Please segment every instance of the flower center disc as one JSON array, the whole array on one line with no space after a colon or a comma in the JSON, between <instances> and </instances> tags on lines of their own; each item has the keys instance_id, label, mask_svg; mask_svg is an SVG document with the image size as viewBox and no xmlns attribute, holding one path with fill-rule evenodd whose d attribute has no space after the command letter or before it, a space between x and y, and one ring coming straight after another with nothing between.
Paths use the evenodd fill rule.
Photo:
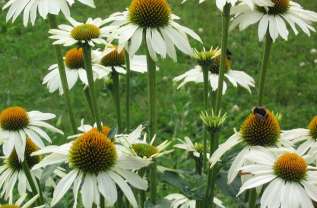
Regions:
<instances>
[{"instance_id":1,"label":"flower center disc","mask_svg":"<svg viewBox=\"0 0 317 208\"><path fill-rule=\"evenodd\" d=\"M119 49L116 47L114 48L102 58L101 63L104 66L121 66L125 64L125 50L123 49Z\"/></svg>"},{"instance_id":2,"label":"flower center disc","mask_svg":"<svg viewBox=\"0 0 317 208\"><path fill-rule=\"evenodd\" d=\"M273 0L271 1L275 4L274 5L273 7L268 7L268 11L264 8L263 7L259 7L259 10L264 13L267 13L271 15L276 15L285 13L289 9L289 5L290 1L288 0Z\"/></svg>"},{"instance_id":3,"label":"flower center disc","mask_svg":"<svg viewBox=\"0 0 317 208\"><path fill-rule=\"evenodd\" d=\"M286 153L284 154L278 158L274 165L274 171L276 175L287 181L293 181L298 182L303 179L305 178L307 170L307 164L305 160L301 157L295 153Z\"/></svg>"},{"instance_id":4,"label":"flower center disc","mask_svg":"<svg viewBox=\"0 0 317 208\"><path fill-rule=\"evenodd\" d=\"M29 118L27 113L25 109L20 107L9 107L1 112L0 115L0 125L2 129L11 131L15 131L20 130L28 126L29 122Z\"/></svg>"},{"instance_id":5,"label":"flower center disc","mask_svg":"<svg viewBox=\"0 0 317 208\"><path fill-rule=\"evenodd\" d=\"M67 51L65 55L65 63L67 67L71 69L75 69L84 68L84 64L83 49L81 48L72 48Z\"/></svg>"},{"instance_id":6,"label":"flower center disc","mask_svg":"<svg viewBox=\"0 0 317 208\"><path fill-rule=\"evenodd\" d=\"M92 24L82 24L73 28L73 29L71 32L71 36L76 40L82 41L86 41L97 38L99 37L101 33L99 28L96 26Z\"/></svg>"},{"instance_id":7,"label":"flower center disc","mask_svg":"<svg viewBox=\"0 0 317 208\"><path fill-rule=\"evenodd\" d=\"M96 173L109 170L115 163L117 159L117 154L115 146L103 133L99 133L97 130L93 129L83 134L78 138L74 142L70 150L69 157L70 166L73 168L76 168L84 172L92 173Z\"/></svg>"},{"instance_id":8,"label":"flower center disc","mask_svg":"<svg viewBox=\"0 0 317 208\"><path fill-rule=\"evenodd\" d=\"M313 139L317 140L317 116L315 116L311 121L308 126L309 131L310 129L310 134Z\"/></svg>"},{"instance_id":9,"label":"flower center disc","mask_svg":"<svg viewBox=\"0 0 317 208\"><path fill-rule=\"evenodd\" d=\"M40 161L40 156L31 156L31 154L39 149L32 141L31 139L27 139L26 142L25 155L25 159L29 167L31 168ZM6 157L5 163L10 167L15 170L20 170L22 169L22 165L18 158L16 151L14 150L10 155L7 159Z\"/></svg>"},{"instance_id":10,"label":"flower center disc","mask_svg":"<svg viewBox=\"0 0 317 208\"><path fill-rule=\"evenodd\" d=\"M148 28L148 27L152 28L156 28L161 27L168 25L170 17L171 11L170 7L167 2L166 0L132 0L132 2L129 8L129 18L131 22L136 24L142 27Z\"/></svg>"},{"instance_id":11,"label":"flower center disc","mask_svg":"<svg viewBox=\"0 0 317 208\"><path fill-rule=\"evenodd\" d=\"M280 134L280 126L278 121L274 115L271 112L264 108L260 107L255 107L252 114L248 116L241 126L240 131L241 135L243 139L248 145L253 146L272 146L276 144L279 138Z\"/></svg>"},{"instance_id":12,"label":"flower center disc","mask_svg":"<svg viewBox=\"0 0 317 208\"><path fill-rule=\"evenodd\" d=\"M152 145L139 143L140 144L132 144L133 151L134 150L137 154L137 155L143 158L145 158L143 157L149 158L153 155L159 152L159 151L156 147Z\"/></svg>"}]
</instances>

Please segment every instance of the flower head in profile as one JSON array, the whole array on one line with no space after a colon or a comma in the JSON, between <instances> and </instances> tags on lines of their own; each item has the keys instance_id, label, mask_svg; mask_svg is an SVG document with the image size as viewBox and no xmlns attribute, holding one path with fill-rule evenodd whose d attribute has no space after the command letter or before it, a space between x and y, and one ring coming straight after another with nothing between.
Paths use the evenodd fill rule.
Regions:
<instances>
[{"instance_id":1,"label":"flower head in profile","mask_svg":"<svg viewBox=\"0 0 317 208\"><path fill-rule=\"evenodd\" d=\"M254 153L250 153L247 158L250 164L240 168L244 175L245 174L249 175L249 179L243 183L240 189L239 194L246 190L262 186L264 187L264 191L261 197L261 207L265 208L296 207L314 208L313 201L317 201L317 188L316 183L317 171L315 167L311 167L306 159L307 155L302 155L295 151L285 150L276 150L266 151Z\"/></svg>"},{"instance_id":2,"label":"flower head in profile","mask_svg":"<svg viewBox=\"0 0 317 208\"><path fill-rule=\"evenodd\" d=\"M246 155L252 152L261 152L266 151L266 148L279 147L283 146L291 148L292 146L290 140L296 133L297 129L291 130L285 132L281 130L279 122L275 115L267 109L263 107L255 107L250 115L245 119L240 128L240 131L235 133L228 139L222 144L219 147L213 154L210 159L211 166L213 167L221 158L224 154L238 144L242 144L243 148L234 159L228 172L228 183L230 183L235 179L239 172L241 167L245 164L246 160Z\"/></svg>"},{"instance_id":3,"label":"flower head in profile","mask_svg":"<svg viewBox=\"0 0 317 208\"><path fill-rule=\"evenodd\" d=\"M194 57L197 61L199 65L197 65L193 68L182 74L172 79L176 82L180 82L178 89L191 82L198 83L204 83L203 72L204 68L208 69L208 76L211 87L213 91L217 91L218 87L219 74L220 64L221 50L217 48L212 48L206 52L205 48L203 51L195 51L195 55ZM228 81L235 87L241 86L251 92L250 88L255 86L253 78L244 72L232 69L232 61L231 54L228 50L225 63L225 76L227 80L224 81L223 89L223 93L225 93L227 89L227 83Z\"/></svg>"},{"instance_id":4,"label":"flower head in profile","mask_svg":"<svg viewBox=\"0 0 317 208\"><path fill-rule=\"evenodd\" d=\"M165 199L167 199L170 203L170 208L196 208L196 200L190 199L184 195L182 194L177 193L173 193L166 196ZM215 197L213 201L216 206L220 208L225 208L222 201Z\"/></svg>"},{"instance_id":5,"label":"flower head in profile","mask_svg":"<svg viewBox=\"0 0 317 208\"><path fill-rule=\"evenodd\" d=\"M61 146L50 146L38 151L33 155L49 154L39 163L32 168L37 169L49 165L61 163L67 163L71 171L67 175L60 180L54 190L51 206L56 205L68 191L72 186L74 195L74 207L77 207L78 195L80 191L83 206L86 208L91 208L94 204L100 207L100 196L104 196L105 200L106 206L112 206L117 201L118 195L117 187L119 187L133 208L137 208L138 206L132 190L131 186L138 189L147 190L147 181L137 175L134 171L149 165L148 161L133 157L122 152L117 147L106 135L94 129L82 134L76 139Z\"/></svg>"},{"instance_id":6,"label":"flower head in profile","mask_svg":"<svg viewBox=\"0 0 317 208\"><path fill-rule=\"evenodd\" d=\"M0 196L5 199L12 201L14 192L14 188L17 188L19 195L23 195L30 191L30 186L27 180L27 178L22 166L22 162L19 159L16 150L13 150L9 156L4 157L4 164L0 168L0 178L2 182L0 185ZM39 149L32 141L31 139L27 139L25 149L24 155L24 159L29 167L31 168L40 161L40 156L31 156L31 154ZM35 178L36 172L32 171L31 173Z\"/></svg>"},{"instance_id":7,"label":"flower head in profile","mask_svg":"<svg viewBox=\"0 0 317 208\"><path fill-rule=\"evenodd\" d=\"M157 158L170 153L174 150L167 150L171 143L170 141L166 140L160 144L158 145L154 145L156 138L156 136L153 137L151 141L148 141L146 133L142 136L143 129L144 129L142 125L140 125L133 131L129 134L116 135L116 141L123 145L129 151L127 152L132 151L132 153L140 158L151 160L155 158Z\"/></svg>"},{"instance_id":8,"label":"flower head in profile","mask_svg":"<svg viewBox=\"0 0 317 208\"><path fill-rule=\"evenodd\" d=\"M202 156L203 150L203 144L197 143L193 143L189 137L185 137L184 140L179 139L179 143L173 146L175 147L184 150L190 154L194 155L193 156L198 158Z\"/></svg>"},{"instance_id":9,"label":"flower head in profile","mask_svg":"<svg viewBox=\"0 0 317 208\"><path fill-rule=\"evenodd\" d=\"M22 107L14 106L16 107L9 107L3 110L0 114L0 136L3 141L3 152L5 156L9 156L15 149L17 156L20 161L24 161L24 155L26 147L27 139L30 138L32 142L40 148L42 148L45 146L42 140L43 139L50 143L51 143L51 139L48 135L43 129L47 129L55 133L63 134L63 132L46 122L47 121L55 118L55 115L50 113L44 113L37 111L32 111L28 112Z\"/></svg>"},{"instance_id":10,"label":"flower head in profile","mask_svg":"<svg viewBox=\"0 0 317 208\"><path fill-rule=\"evenodd\" d=\"M7 23L11 19L13 23L23 12L23 20L24 26L28 26L30 20L33 26L37 17L37 12L45 20L49 14L53 15L57 15L61 12L67 17L71 16L70 12L70 8L73 4L75 0L60 0L56 1L38 0L26 0L22 1L18 0L11 0L4 5L2 9L4 10L8 9L8 12L6 18ZM95 7L94 0L77 0L86 5L91 7Z\"/></svg>"},{"instance_id":11,"label":"flower head in profile","mask_svg":"<svg viewBox=\"0 0 317 208\"><path fill-rule=\"evenodd\" d=\"M160 55L164 59L167 55L176 61L177 57L175 47L185 54L192 55L193 51L188 40L187 35L188 35L201 42L200 37L190 29L181 25L176 22L179 18L172 13L170 6L166 0L132 0L132 1L127 11L123 12L115 13L105 20L107 22L120 27L117 32L119 43L119 45L124 46L128 51L130 55L134 55L139 49L144 39L149 53L153 60L157 60L157 55Z\"/></svg>"},{"instance_id":12,"label":"flower head in profile","mask_svg":"<svg viewBox=\"0 0 317 208\"><path fill-rule=\"evenodd\" d=\"M317 13L315 12L303 9L299 4L289 0L271 0L275 4L272 6L264 6L256 7L256 9L251 9L244 3L239 4L232 9L232 13L235 17L230 28L233 29L238 26L240 30L243 30L250 26L250 25L258 23L258 36L260 41L262 41L267 33L274 42L279 36L287 41L289 33L287 23L297 36L298 32L297 26L305 33L310 36L310 31L314 31L316 30L312 27L312 23L317 21Z\"/></svg>"},{"instance_id":13,"label":"flower head in profile","mask_svg":"<svg viewBox=\"0 0 317 208\"><path fill-rule=\"evenodd\" d=\"M39 197L39 195L36 195L32 198L27 201L26 202L27 196L27 194L25 193L20 195L22 196L14 203L11 201L10 200L9 204L0 204L0 208L43 208L46 206L44 205L38 206L34 206L34 204L37 200Z\"/></svg>"},{"instance_id":14,"label":"flower head in profile","mask_svg":"<svg viewBox=\"0 0 317 208\"><path fill-rule=\"evenodd\" d=\"M81 81L84 86L89 86L87 75L84 64L83 49L81 48L70 48L65 54L64 59L65 71L69 89L72 89L78 81ZM61 96L64 93L63 88L61 80L59 71L58 64L54 64L48 68L49 72L43 79L43 85L47 85L49 92L52 93L58 90ZM109 72L105 71L101 65L95 64L93 62L92 67L94 80L100 79L108 75Z\"/></svg>"},{"instance_id":15,"label":"flower head in profile","mask_svg":"<svg viewBox=\"0 0 317 208\"><path fill-rule=\"evenodd\" d=\"M63 24L58 26L58 29L53 29L49 30L50 35L51 34L50 38L54 40L53 44L57 44L67 46L71 46L77 44L87 43L91 46L94 46L96 44L107 44L105 38L108 38L111 32L110 31L114 27L104 26L104 21L100 18L96 18L94 19L90 18L84 23L79 22L70 17L67 18L71 25L67 25Z\"/></svg>"},{"instance_id":16,"label":"flower head in profile","mask_svg":"<svg viewBox=\"0 0 317 208\"><path fill-rule=\"evenodd\" d=\"M125 49L122 47L115 45L109 45L102 51L98 49L97 50L93 50L92 54L93 58L93 62L98 64L102 66L103 67L105 71L111 72L113 70L121 74L126 74L126 56ZM130 70L135 72L144 73L147 71L147 65L146 56L142 55L135 55L130 57L129 62L130 60Z\"/></svg>"}]
</instances>

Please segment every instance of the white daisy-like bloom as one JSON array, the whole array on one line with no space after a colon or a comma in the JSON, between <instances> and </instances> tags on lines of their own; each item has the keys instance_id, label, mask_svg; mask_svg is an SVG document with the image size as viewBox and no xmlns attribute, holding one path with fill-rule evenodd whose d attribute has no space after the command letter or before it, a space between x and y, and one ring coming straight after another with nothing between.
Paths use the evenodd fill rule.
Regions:
<instances>
[{"instance_id":1,"label":"white daisy-like bloom","mask_svg":"<svg viewBox=\"0 0 317 208\"><path fill-rule=\"evenodd\" d=\"M53 29L49 30L50 35L51 34L50 38L54 40L53 44L58 45L63 45L67 47L75 44L86 43L93 47L96 44L102 44L106 45L107 43L106 38L109 38L111 31L115 28L112 26L104 26L105 22L100 18L94 18L96 19L88 18L85 23L81 23L70 17L67 18L71 25L67 25L65 24L59 25L57 29Z\"/></svg>"},{"instance_id":2,"label":"white daisy-like bloom","mask_svg":"<svg viewBox=\"0 0 317 208\"><path fill-rule=\"evenodd\" d=\"M180 143L175 144L174 147L184 150L189 153L193 155L195 157L200 158L203 151L203 145L199 143L196 143L194 144L189 137L185 137L184 140L179 139L179 141ZM209 158L209 154L207 154L208 159Z\"/></svg>"},{"instance_id":3,"label":"white daisy-like bloom","mask_svg":"<svg viewBox=\"0 0 317 208\"><path fill-rule=\"evenodd\" d=\"M132 0L131 4L127 11L115 13L104 21L120 28L115 32L118 35L119 45L125 47L128 51L130 55L134 55L139 50L144 38L149 53L153 60L157 61L157 55L159 55L163 58L170 57L174 60L177 61L177 56L175 47L185 54L192 55L193 51L188 40L188 35L200 42L202 42L199 36L194 31L177 23L178 17L171 13L171 9L166 0Z\"/></svg>"},{"instance_id":4,"label":"white daisy-like bloom","mask_svg":"<svg viewBox=\"0 0 317 208\"><path fill-rule=\"evenodd\" d=\"M254 152L258 153L261 152L266 151L267 148L278 147L285 147L292 148L292 144L291 141L296 134L297 129L291 130L285 132L280 129L279 123L276 117L268 110L262 107L255 107L252 112L245 120L242 124L239 132L236 132L222 144L218 148L212 155L209 160L212 168L219 160L220 162L222 156L228 151L239 144L243 144L243 149L235 157L228 172L228 184L232 183L233 181L239 173L241 167L246 164L246 157L250 152Z\"/></svg>"},{"instance_id":5,"label":"white daisy-like bloom","mask_svg":"<svg viewBox=\"0 0 317 208\"><path fill-rule=\"evenodd\" d=\"M149 161L137 158L120 151L112 141L107 138L105 134L101 133L94 129L92 129L74 140L61 146L49 146L32 154L35 155L49 154L39 163L32 168L36 169L54 164L65 163L69 165L70 171L67 175L60 180L54 190L51 206L56 205L63 197L67 193L71 187L73 187L74 201L73 207L76 208L78 201L78 193L80 192L84 208L92 208L93 204L100 208L100 196L103 196L105 200L105 206L113 206L117 200L118 194L117 185L134 208L138 207L136 199L130 186L137 189L146 190L148 187L147 181L136 174L134 171L149 165Z\"/></svg>"},{"instance_id":6,"label":"white daisy-like bloom","mask_svg":"<svg viewBox=\"0 0 317 208\"><path fill-rule=\"evenodd\" d=\"M231 7L235 6L237 3L242 2L249 6L250 9L254 9L257 6L262 6L260 7L268 6L272 6L275 4L270 0L216 0L216 4L217 8L221 11L223 11L224 7L226 4L230 4ZM199 4L200 4L206 1L207 0L199 0ZM188 0L183 0L182 4L183 3L187 1Z\"/></svg>"},{"instance_id":7,"label":"white daisy-like bloom","mask_svg":"<svg viewBox=\"0 0 317 208\"><path fill-rule=\"evenodd\" d=\"M45 0L10 0L1 8L4 10L9 9L6 18L7 22L11 20L14 22L18 16L23 14L23 22L26 27L29 21L34 25L38 13L45 20L49 14L57 15L61 12L67 17L71 16L69 8L74 4L74 0L59 0L55 1ZM94 8L95 5L93 0L77 0L86 5Z\"/></svg>"},{"instance_id":8,"label":"white daisy-like bloom","mask_svg":"<svg viewBox=\"0 0 317 208\"><path fill-rule=\"evenodd\" d=\"M167 199L171 204L170 203L170 208L196 208L196 200L189 199L189 198L182 194L177 193L173 193L166 196L165 199ZM225 208L222 201L219 199L215 197L214 196L214 201L213 201L216 206L220 208Z\"/></svg>"},{"instance_id":9,"label":"white daisy-like bloom","mask_svg":"<svg viewBox=\"0 0 317 208\"><path fill-rule=\"evenodd\" d=\"M0 207L6 207L11 208L9 207L18 208L44 208L45 206L46 205L35 206L33 205L37 200L39 197L39 195L36 195L27 201L26 202L27 196L27 194L25 193L23 194L22 194L20 198L14 203L11 201L10 200L9 204L0 204Z\"/></svg>"},{"instance_id":10,"label":"white daisy-like bloom","mask_svg":"<svg viewBox=\"0 0 317 208\"><path fill-rule=\"evenodd\" d=\"M266 151L254 153L250 153L247 158L250 164L240 168L243 174L249 174L249 179L243 183L238 194L238 195L247 190L265 185L263 193L260 200L261 208L278 208L282 207L293 208L314 208L313 201L317 202L317 184L316 186L317 171L316 167L311 167L306 159L307 155L302 155L294 151L286 150L282 151L278 150Z\"/></svg>"},{"instance_id":11,"label":"white daisy-like bloom","mask_svg":"<svg viewBox=\"0 0 317 208\"><path fill-rule=\"evenodd\" d=\"M238 4L237 6L232 9L232 13L235 17L230 27L231 30L238 26L240 30L244 30L251 25L258 23L258 36L260 41L262 41L267 33L268 33L274 42L279 36L286 40L288 39L289 32L287 27L287 23L297 36L298 32L297 26L305 33L310 36L311 31L315 32L315 30L312 26L312 23L317 21L317 13L309 10L304 10L299 4L289 0L272 0L275 6L263 7L258 7L253 10L248 7L245 3Z\"/></svg>"},{"instance_id":12,"label":"white daisy-like bloom","mask_svg":"<svg viewBox=\"0 0 317 208\"><path fill-rule=\"evenodd\" d=\"M223 95L227 89L227 84L228 80L234 87L240 86L246 89L251 93L251 89L250 88L255 86L255 82L253 78L249 75L243 71L233 70L232 67L230 55L227 56L225 63L225 77L226 79L223 84ZM211 87L213 91L217 91L218 87L219 76L220 62L221 50L217 48L212 48L208 51L201 52L195 52L200 54L199 56L203 53L208 53L208 57L210 57L210 60L204 60L204 64L207 64L208 70L208 76ZM180 75L174 78L173 81L180 82L178 89L191 82L198 83L204 83L203 69L201 65L196 65L195 67ZM195 58L200 59L201 57L197 57Z\"/></svg>"},{"instance_id":13,"label":"white daisy-like bloom","mask_svg":"<svg viewBox=\"0 0 317 208\"><path fill-rule=\"evenodd\" d=\"M81 81L84 86L89 86L87 75L84 64L83 49L81 48L70 48L65 54L64 60L65 70L67 80L69 89L72 89L78 81ZM54 64L48 68L49 72L43 79L42 85L46 85L50 93L53 93L58 90L60 95L64 94L63 93L63 88L61 80L59 71L58 64ZM104 67L98 64L92 63L92 68L94 80L101 79L109 74L110 72L104 70Z\"/></svg>"},{"instance_id":14,"label":"white daisy-like bloom","mask_svg":"<svg viewBox=\"0 0 317 208\"><path fill-rule=\"evenodd\" d=\"M110 72L114 70L119 73L122 74L126 74L126 64L125 60L126 56L125 50L124 48L119 46L112 45L107 47L102 51L98 49L92 51L92 55L93 63L96 63L102 66L103 66L105 71ZM147 65L146 56L144 55L134 55L129 58L130 62L130 70L136 72L140 73L144 73L147 72Z\"/></svg>"},{"instance_id":15,"label":"white daisy-like bloom","mask_svg":"<svg viewBox=\"0 0 317 208\"><path fill-rule=\"evenodd\" d=\"M44 113L37 111L33 111L27 112L24 108L16 106L17 107L9 107L3 110L0 114L0 136L3 140L3 152L5 156L9 156L15 148L18 157L20 161L23 161L27 138L30 138L34 144L36 144L39 148L43 148L45 146L42 140L43 139L50 143L52 142L49 136L43 129L43 128L55 133L63 134L63 132L46 122L56 117L54 114L48 113Z\"/></svg>"},{"instance_id":16,"label":"white daisy-like bloom","mask_svg":"<svg viewBox=\"0 0 317 208\"><path fill-rule=\"evenodd\" d=\"M144 128L141 124L138 127L129 134L120 134L115 136L115 141L119 143L124 147L125 147L128 154L131 153L136 156L140 158L145 159L150 161L156 158L158 158L170 153L174 151L172 150L167 150L167 148L171 145L171 141L166 140L160 144L158 145L154 145L154 144L156 137L155 135L148 143L147 135L146 134L142 135Z\"/></svg>"}]
</instances>

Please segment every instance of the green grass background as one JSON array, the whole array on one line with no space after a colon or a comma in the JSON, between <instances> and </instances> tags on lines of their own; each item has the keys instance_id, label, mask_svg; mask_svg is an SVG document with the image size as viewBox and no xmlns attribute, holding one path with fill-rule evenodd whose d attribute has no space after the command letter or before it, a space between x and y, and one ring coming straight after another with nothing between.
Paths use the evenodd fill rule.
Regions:
<instances>
[{"instance_id":1,"label":"green grass background","mask_svg":"<svg viewBox=\"0 0 317 208\"><path fill-rule=\"evenodd\" d=\"M1 11L0 16L0 110L11 105L18 105L23 106L28 110L39 110L43 112L51 112L59 116L55 122L68 134L70 134L67 115L62 97L57 94L49 94L47 89L41 83L49 65L56 63L54 51L48 39L48 27L46 21L38 18L35 26L23 27L20 19L14 24L5 24L5 12ZM280 39L274 44L271 56L271 63L268 70L264 102L267 107L275 112L281 113L283 117L281 124L283 129L306 127L311 118L317 114L317 64L313 62L317 58L317 54L311 54L310 50L317 47L317 34L308 37L301 32L297 37L291 31L287 42ZM158 136L159 140L181 138L188 136L197 141L201 141L202 131L199 114L202 109L202 86L192 85L178 91L172 81L173 77L182 73L194 66L195 62L179 53L177 64L169 60L163 60L159 62L160 70L157 77L158 93L158 117L159 131ZM181 17L181 24L189 27L199 33L203 40L206 48L220 45L221 32L221 17L213 2L209 0L201 5L195 0L189 0L184 4L176 0L171 0L170 3L174 13ZM262 43L258 41L256 27L254 26L242 32L235 31L230 34L229 47L233 54L233 69L244 70L257 80L262 52ZM238 128L242 121L256 103L256 90L250 94L244 89L230 87L223 100L223 108L229 115L223 131L222 140L233 134L233 128ZM134 74L132 80L132 128L141 123L145 123L147 119L147 86L146 75ZM97 9L88 8L77 2L72 9L72 16L82 21L89 17L100 17L105 18L114 12L124 10L129 4L129 0L112 1L108 0L96 0ZM108 125L114 128L116 119L113 101L109 90L103 83L99 82L97 87L98 91L98 104L101 109L101 118ZM82 90L82 86L78 84L71 92L72 101L78 125L81 118L90 121L88 108ZM305 8L317 11L317 2L310 0L299 1ZM177 151L170 157L177 161L185 160L186 156L175 157L182 153ZM124 115L125 90L121 90L123 115ZM193 42L193 47L202 48L197 42ZM64 22L63 17L59 17L59 22ZM124 83L124 77L120 80ZM4 3L0 1L0 5Z\"/></svg>"}]
</instances>

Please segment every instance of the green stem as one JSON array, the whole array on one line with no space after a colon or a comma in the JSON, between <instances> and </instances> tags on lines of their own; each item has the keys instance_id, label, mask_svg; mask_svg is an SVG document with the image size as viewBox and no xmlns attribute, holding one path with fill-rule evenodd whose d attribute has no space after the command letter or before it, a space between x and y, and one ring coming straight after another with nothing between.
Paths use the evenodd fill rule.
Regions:
<instances>
[{"instance_id":1,"label":"green stem","mask_svg":"<svg viewBox=\"0 0 317 208\"><path fill-rule=\"evenodd\" d=\"M141 208L144 208L144 204L146 200L146 192L142 190L139 191L140 196L139 203ZM139 172L139 174L142 178L146 173L146 168L142 168Z\"/></svg>"},{"instance_id":2,"label":"green stem","mask_svg":"<svg viewBox=\"0 0 317 208\"><path fill-rule=\"evenodd\" d=\"M116 72L114 68L112 68L112 73L113 89L113 96L115 103L117 117L117 121L118 131L120 134L122 130L121 116L120 103L120 97L119 74L120 73Z\"/></svg>"},{"instance_id":3,"label":"green stem","mask_svg":"<svg viewBox=\"0 0 317 208\"><path fill-rule=\"evenodd\" d=\"M91 100L90 90L88 86L84 89L84 93L89 107L91 113L93 117L94 119L95 117L95 115Z\"/></svg>"},{"instance_id":4,"label":"green stem","mask_svg":"<svg viewBox=\"0 0 317 208\"><path fill-rule=\"evenodd\" d=\"M101 194L100 199L100 208L105 208L105 200L103 196Z\"/></svg>"},{"instance_id":5,"label":"green stem","mask_svg":"<svg viewBox=\"0 0 317 208\"><path fill-rule=\"evenodd\" d=\"M156 131L156 67L155 63L151 57L147 48L146 59L147 57L147 61L148 81L148 88L149 108L149 134L151 140L154 135L155 135Z\"/></svg>"},{"instance_id":6,"label":"green stem","mask_svg":"<svg viewBox=\"0 0 317 208\"><path fill-rule=\"evenodd\" d=\"M216 98L215 109L215 114L218 114L219 110L220 110L221 102L223 91L223 84L225 72L225 66L226 54L228 42L228 33L230 17L230 13L231 5L227 3L224 7L222 15L222 34L221 51L221 55L220 66L218 84L218 89Z\"/></svg>"},{"instance_id":7,"label":"green stem","mask_svg":"<svg viewBox=\"0 0 317 208\"><path fill-rule=\"evenodd\" d=\"M71 125L73 133L77 133L76 124L73 111L71 106L71 99L69 93L69 89L66 75L64 62L63 59L62 50L60 46L58 45L54 45L56 56L58 64L58 68L62 86L63 90L63 94L65 99L66 108L68 112ZM53 29L57 28L57 24L56 17L55 15L49 14L48 17L48 22L51 29Z\"/></svg>"},{"instance_id":8,"label":"green stem","mask_svg":"<svg viewBox=\"0 0 317 208\"><path fill-rule=\"evenodd\" d=\"M98 108L96 100L95 89L94 83L92 66L91 59L91 48L89 44L88 43L84 43L83 46L84 56L84 60L85 68L87 73L87 77L89 85L91 100L92 107L95 114L96 115L93 115L97 124L98 130L100 131L102 130L102 126L100 121Z\"/></svg>"},{"instance_id":9,"label":"green stem","mask_svg":"<svg viewBox=\"0 0 317 208\"><path fill-rule=\"evenodd\" d=\"M257 196L256 189L252 189L251 191L250 189L249 200L249 208L256 208L256 202Z\"/></svg>"},{"instance_id":10,"label":"green stem","mask_svg":"<svg viewBox=\"0 0 317 208\"><path fill-rule=\"evenodd\" d=\"M268 65L269 64L270 54L272 46L272 38L271 38L269 33L267 31L266 38L264 48L264 52L262 61L261 66L261 70L259 79L259 83L258 100L258 104L260 107L263 103L263 98L265 81Z\"/></svg>"},{"instance_id":11,"label":"green stem","mask_svg":"<svg viewBox=\"0 0 317 208\"><path fill-rule=\"evenodd\" d=\"M150 172L149 170L150 174L150 199L153 204L157 203L156 202L156 195L157 189L156 191L157 185L157 165L155 159L153 159L152 164L150 166Z\"/></svg>"},{"instance_id":12,"label":"green stem","mask_svg":"<svg viewBox=\"0 0 317 208\"><path fill-rule=\"evenodd\" d=\"M208 100L209 86L208 68L209 67L203 66L202 68L203 72L204 86L204 110L207 111L209 110ZM207 127L205 126L204 136L203 141L203 164L204 170L206 170L207 164Z\"/></svg>"},{"instance_id":13,"label":"green stem","mask_svg":"<svg viewBox=\"0 0 317 208\"><path fill-rule=\"evenodd\" d=\"M125 54L126 70L127 75L126 73L126 129L128 133L130 129L130 78L131 74L130 67L130 61L129 54L126 50Z\"/></svg>"},{"instance_id":14,"label":"green stem","mask_svg":"<svg viewBox=\"0 0 317 208\"><path fill-rule=\"evenodd\" d=\"M22 163L22 167L27 179L29 183L34 196L39 195L39 201L42 205L44 203L44 199L41 191L38 191L35 180L33 178L31 174L30 169L28 165L26 160L25 159ZM39 188L40 190L40 187Z\"/></svg>"}]
</instances>

